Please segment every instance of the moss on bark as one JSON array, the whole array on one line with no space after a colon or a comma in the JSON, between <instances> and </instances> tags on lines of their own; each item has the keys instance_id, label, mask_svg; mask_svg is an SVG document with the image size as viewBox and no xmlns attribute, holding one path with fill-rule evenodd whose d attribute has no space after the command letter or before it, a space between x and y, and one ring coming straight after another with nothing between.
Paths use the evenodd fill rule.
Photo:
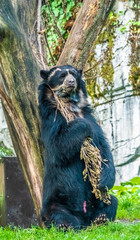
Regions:
<instances>
[{"instance_id":1,"label":"moss on bark","mask_svg":"<svg viewBox=\"0 0 140 240\"><path fill-rule=\"evenodd\" d=\"M117 19L117 16L118 15L114 14L108 17L108 18L105 26L94 43L93 48L89 57L87 63L85 67L85 75L87 88L88 92L92 99L95 104L97 104L95 99L99 99L101 97L105 97L105 95L110 89L112 87L113 81L114 70L112 62L113 54L114 39L115 27L114 23L115 23ZM100 59L101 60L97 59L96 51L96 47L98 47L99 46L101 47L105 46L105 50L102 50L102 54L100 54ZM86 71L91 68L91 70L87 72Z\"/></svg>"}]
</instances>

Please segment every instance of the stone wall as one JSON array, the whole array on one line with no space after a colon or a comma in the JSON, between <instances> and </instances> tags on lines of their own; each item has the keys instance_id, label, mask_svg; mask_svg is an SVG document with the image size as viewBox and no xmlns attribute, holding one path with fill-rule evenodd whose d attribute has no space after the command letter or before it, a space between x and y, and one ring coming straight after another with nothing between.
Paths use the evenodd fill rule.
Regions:
<instances>
[{"instance_id":1,"label":"stone wall","mask_svg":"<svg viewBox=\"0 0 140 240\"><path fill-rule=\"evenodd\" d=\"M116 4L108 20L106 25L96 42L93 48L85 70L93 67L92 71L86 72L87 85L93 100L95 112L97 118L105 132L111 147L116 167L116 184L130 179L140 174L140 98L140 68L139 64L140 52L138 29L137 25L138 18L136 1L116 1ZM103 57L103 61L99 62Z\"/></svg>"},{"instance_id":2,"label":"stone wall","mask_svg":"<svg viewBox=\"0 0 140 240\"><path fill-rule=\"evenodd\" d=\"M111 146L114 159L116 167L116 184L126 181L136 176L140 175L140 117L140 98L131 94L132 92L127 93L126 91L120 93L120 95L115 95L115 91L111 102L107 102L103 104L96 107L96 111L100 120L102 126Z\"/></svg>"},{"instance_id":3,"label":"stone wall","mask_svg":"<svg viewBox=\"0 0 140 240\"><path fill-rule=\"evenodd\" d=\"M7 148L13 149L12 141L11 140L8 129L4 115L2 108L2 105L0 100L0 146L1 144L3 145Z\"/></svg>"}]
</instances>

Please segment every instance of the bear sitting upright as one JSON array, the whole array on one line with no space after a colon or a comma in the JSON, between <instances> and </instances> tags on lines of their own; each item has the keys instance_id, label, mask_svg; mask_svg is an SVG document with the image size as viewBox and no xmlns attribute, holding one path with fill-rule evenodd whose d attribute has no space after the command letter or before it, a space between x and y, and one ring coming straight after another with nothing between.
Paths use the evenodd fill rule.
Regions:
<instances>
[{"instance_id":1,"label":"bear sitting upright","mask_svg":"<svg viewBox=\"0 0 140 240\"><path fill-rule=\"evenodd\" d=\"M75 68L69 65L59 67L55 67L48 71L42 70L40 73L43 80L39 87L39 110L42 123L42 137L45 148L43 195L42 212L41 210L42 219L47 227L50 227L52 222L57 227L71 227L78 229L89 226L92 223L100 224L108 220L112 222L115 218L117 209L117 200L114 196L110 196L110 205L101 200L96 198L92 191L92 187L89 180L84 181L83 176L83 171L85 167L84 160L80 160L80 155L81 147L85 140L90 137L95 145L99 149L102 160L107 159L107 165L102 161L102 169L98 186L98 189L102 192L106 192L106 188L110 189L113 187L115 179L115 170L111 152L102 130L92 115L92 111L87 100L87 94L85 84L82 78L82 71ZM66 102L69 107L69 110L74 114L75 118L68 122L58 108L55 96L56 96L62 101Z\"/></svg>"}]
</instances>

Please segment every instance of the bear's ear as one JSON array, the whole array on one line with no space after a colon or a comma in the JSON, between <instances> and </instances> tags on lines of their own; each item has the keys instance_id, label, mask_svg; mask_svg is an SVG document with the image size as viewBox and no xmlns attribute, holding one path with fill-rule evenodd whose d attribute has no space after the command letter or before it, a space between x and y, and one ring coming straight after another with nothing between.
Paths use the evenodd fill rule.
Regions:
<instances>
[{"instance_id":1,"label":"bear's ear","mask_svg":"<svg viewBox=\"0 0 140 240\"><path fill-rule=\"evenodd\" d=\"M43 79L47 80L48 77L50 73L50 71L42 70L40 71L40 75Z\"/></svg>"},{"instance_id":2,"label":"bear's ear","mask_svg":"<svg viewBox=\"0 0 140 240\"><path fill-rule=\"evenodd\" d=\"M84 70L80 69L78 70L78 71L81 76L83 71Z\"/></svg>"}]
</instances>

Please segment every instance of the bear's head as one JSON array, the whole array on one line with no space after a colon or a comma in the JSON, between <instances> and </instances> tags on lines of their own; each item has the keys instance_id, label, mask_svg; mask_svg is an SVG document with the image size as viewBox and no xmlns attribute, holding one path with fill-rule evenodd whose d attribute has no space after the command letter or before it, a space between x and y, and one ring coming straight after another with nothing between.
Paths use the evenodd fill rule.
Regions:
<instances>
[{"instance_id":1,"label":"bear's head","mask_svg":"<svg viewBox=\"0 0 140 240\"><path fill-rule=\"evenodd\" d=\"M82 91L85 97L87 97L86 91L85 84L82 78L82 70L79 70L69 65L64 65L66 66L61 66L52 68L50 71L41 70L40 73L41 76L48 87L60 97L64 98L65 97L69 97L74 99L78 98L79 93Z\"/></svg>"}]
</instances>

